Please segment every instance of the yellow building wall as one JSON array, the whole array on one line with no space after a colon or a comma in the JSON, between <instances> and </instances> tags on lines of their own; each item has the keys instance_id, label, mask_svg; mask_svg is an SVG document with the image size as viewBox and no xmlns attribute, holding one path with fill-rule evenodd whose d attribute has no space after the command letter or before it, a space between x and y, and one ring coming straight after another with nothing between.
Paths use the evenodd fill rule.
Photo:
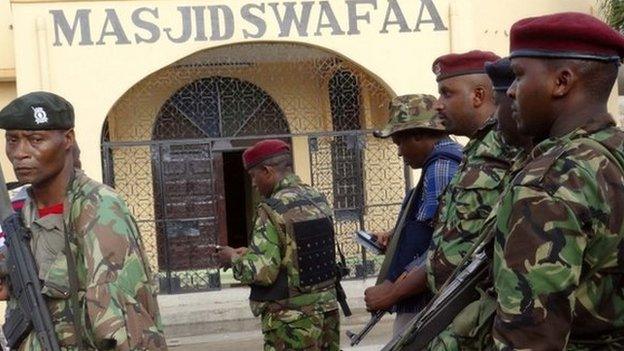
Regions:
<instances>
[{"instance_id":1,"label":"yellow building wall","mask_svg":"<svg viewBox=\"0 0 624 351\"><path fill-rule=\"evenodd\" d=\"M0 0L0 78L0 82L13 81L15 80L15 64L13 46L13 35L12 26L13 22L12 17L10 1L6 0ZM1 86L0 89L4 89Z\"/></svg>"},{"instance_id":2,"label":"yellow building wall","mask_svg":"<svg viewBox=\"0 0 624 351\"><path fill-rule=\"evenodd\" d=\"M2 145L0 148L0 164L4 173L5 180L10 181L16 180L14 173L12 171L12 167L6 156L5 152L4 141L4 130L0 130L0 145ZM16 97L16 86L14 82L0 82L0 109L4 108L8 103Z\"/></svg>"}]
</instances>

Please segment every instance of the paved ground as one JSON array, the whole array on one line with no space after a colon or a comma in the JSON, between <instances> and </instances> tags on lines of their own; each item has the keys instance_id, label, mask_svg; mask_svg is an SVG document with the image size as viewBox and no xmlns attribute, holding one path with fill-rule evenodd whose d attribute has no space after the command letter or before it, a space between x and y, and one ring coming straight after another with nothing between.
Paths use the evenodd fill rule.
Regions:
<instances>
[{"instance_id":1,"label":"paved ground","mask_svg":"<svg viewBox=\"0 0 624 351\"><path fill-rule=\"evenodd\" d=\"M248 288L227 288L219 291L174 295L160 295L158 299L168 341L172 351L197 351L201 350L222 351L232 351L241 350L250 351L262 349L262 336L258 319L253 317L249 309L248 298L249 292ZM391 337L393 316L386 316L369 334L359 347L350 348L344 332L347 328L358 332L370 318L370 314L364 310L363 293L365 288L374 285L375 279L346 281L342 282L354 315L348 318L343 317L341 339L344 350L380 350Z\"/></svg>"},{"instance_id":2,"label":"paved ground","mask_svg":"<svg viewBox=\"0 0 624 351\"><path fill-rule=\"evenodd\" d=\"M236 332L216 334L201 336L187 337L168 340L171 351L202 351L206 350L217 351L233 351L242 350L247 351L262 350L262 337L261 333L257 331L251 332ZM390 338L392 331L392 320L388 319L379 323L367 336L360 345L352 348L349 344L343 330L341 337L342 350L350 350L367 351L380 350ZM350 326L348 327L353 330L358 330L364 325Z\"/></svg>"}]
</instances>

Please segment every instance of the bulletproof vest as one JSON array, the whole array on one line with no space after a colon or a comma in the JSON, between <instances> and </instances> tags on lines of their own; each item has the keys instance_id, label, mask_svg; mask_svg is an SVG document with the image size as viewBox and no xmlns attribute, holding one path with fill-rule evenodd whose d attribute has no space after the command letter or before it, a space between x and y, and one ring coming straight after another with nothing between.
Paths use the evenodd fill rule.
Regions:
<instances>
[{"instance_id":1,"label":"bulletproof vest","mask_svg":"<svg viewBox=\"0 0 624 351\"><path fill-rule=\"evenodd\" d=\"M305 294L323 291L334 286L336 276L335 237L331 218L320 209L328 206L323 195L311 197L302 190L296 189L302 195L294 201L285 202L275 198L270 198L263 201L263 205L267 205L272 211L283 218L285 225L285 235L295 243L296 248L293 254L296 261L299 278L299 284L289 279L286 267L281 266L275 283L270 286L251 285L251 291L250 300L259 302L283 300Z\"/></svg>"}]
</instances>

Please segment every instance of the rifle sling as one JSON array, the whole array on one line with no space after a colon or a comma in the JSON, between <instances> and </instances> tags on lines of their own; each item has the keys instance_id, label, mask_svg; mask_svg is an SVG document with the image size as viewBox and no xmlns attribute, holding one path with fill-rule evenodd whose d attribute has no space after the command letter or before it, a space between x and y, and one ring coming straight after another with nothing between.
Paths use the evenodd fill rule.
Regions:
<instances>
[{"instance_id":1,"label":"rifle sling","mask_svg":"<svg viewBox=\"0 0 624 351\"><path fill-rule=\"evenodd\" d=\"M77 267L74 255L71 250L70 241L70 235L72 235L73 231L68 230L67 222L64 220L64 227L65 251L67 262L69 283L70 287L70 301L72 306L71 313L74 324L75 334L77 347L80 351L85 350L83 338L83 332L81 320L80 306L78 298L79 284L77 273ZM70 226L73 230L73 222L71 219L71 208L73 201L69 203L69 208L65 210L69 211L69 218Z\"/></svg>"},{"instance_id":2,"label":"rifle sling","mask_svg":"<svg viewBox=\"0 0 624 351\"><path fill-rule=\"evenodd\" d=\"M384 259L380 269L376 283L376 285L383 283L387 276L391 265L396 248L400 240L400 237L409 214L412 210L415 196L419 193L422 186L422 178L421 180L416 188L411 190L405 206L402 211L394 229L389 244L386 249Z\"/></svg>"}]
</instances>

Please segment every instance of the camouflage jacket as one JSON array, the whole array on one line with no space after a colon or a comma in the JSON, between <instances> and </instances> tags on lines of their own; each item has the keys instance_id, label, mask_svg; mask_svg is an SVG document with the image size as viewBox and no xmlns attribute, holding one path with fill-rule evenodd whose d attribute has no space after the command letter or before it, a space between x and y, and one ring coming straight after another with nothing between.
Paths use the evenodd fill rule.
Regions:
<instances>
[{"instance_id":1,"label":"camouflage jacket","mask_svg":"<svg viewBox=\"0 0 624 351\"><path fill-rule=\"evenodd\" d=\"M39 271L39 276L43 283L42 293L48 305L60 345L65 350L76 350L76 332L72 317L75 312L81 319L83 343L88 350L100 349L131 350L166 350L156 297L156 288L144 253L138 228L125 203L113 190L88 178L82 171L76 170L67 191L63 215L52 214L39 218L37 208L30 193L22 210L25 225L31 229L33 236L31 246ZM70 247L75 260L79 284L78 291L79 311L75 311L71 302L67 258L65 252L65 234L70 234ZM20 346L20 350L42 350L38 340L32 332ZM15 301L9 300L7 313L11 313Z\"/></svg>"},{"instance_id":2,"label":"camouflage jacket","mask_svg":"<svg viewBox=\"0 0 624 351\"><path fill-rule=\"evenodd\" d=\"M245 284L255 284L263 286L269 286L275 283L281 268L286 268L289 288L292 288L299 280L299 269L295 255L297 251L296 243L285 235L286 229L286 223L280 215L261 202L257 208L257 213L248 252L242 256L234 259L232 263L234 278ZM250 301L252 311L254 315L258 316L265 312L276 312L286 309L293 309L312 314L325 312L337 309L336 292L333 286L325 290L301 295L277 301L264 302ZM321 196L319 192L301 182L298 176L291 174L282 179L276 186L271 197L286 203L304 200ZM327 204L322 210L305 201L300 206L301 210L313 216L322 217L332 212Z\"/></svg>"},{"instance_id":3,"label":"camouflage jacket","mask_svg":"<svg viewBox=\"0 0 624 351\"><path fill-rule=\"evenodd\" d=\"M493 281L490 274L476 286L480 297L458 313L450 325L430 343L427 349L431 351L448 350L490 350L494 347L491 335L493 317L495 313L496 303L493 290ZM467 254L471 255L480 246L487 241L485 249L491 257L493 244L493 238L500 201L494 205L489 216L484 221L483 228ZM515 175L521 170L525 163L528 155L526 151L520 149L518 154L512 162L512 166L503 179L503 195ZM450 280L461 272L461 268L466 266L462 263L453 273ZM470 257L465 257L464 260L470 260ZM447 280L446 284L451 283ZM444 292L443 288L440 293Z\"/></svg>"},{"instance_id":4,"label":"camouflage jacket","mask_svg":"<svg viewBox=\"0 0 624 351\"><path fill-rule=\"evenodd\" d=\"M494 119L490 119L464 149L464 159L459 169L447 187L441 198L438 217L432 239L432 244L428 252L427 263L427 280L430 288L435 294L452 273L478 237L483 228L484 222L492 210L504 188L504 180L519 150L503 143L502 136L496 129L496 123Z\"/></svg>"},{"instance_id":5,"label":"camouflage jacket","mask_svg":"<svg viewBox=\"0 0 624 351\"><path fill-rule=\"evenodd\" d=\"M624 325L624 257L621 253L624 243L624 173L624 133L610 124L594 122L563 137L544 140L535 147L522 171L516 176L502 199L496 225L494 252L494 281L498 306L493 330L496 346L500 350L523 349L556 350L623 349L622 332Z\"/></svg>"}]
</instances>

